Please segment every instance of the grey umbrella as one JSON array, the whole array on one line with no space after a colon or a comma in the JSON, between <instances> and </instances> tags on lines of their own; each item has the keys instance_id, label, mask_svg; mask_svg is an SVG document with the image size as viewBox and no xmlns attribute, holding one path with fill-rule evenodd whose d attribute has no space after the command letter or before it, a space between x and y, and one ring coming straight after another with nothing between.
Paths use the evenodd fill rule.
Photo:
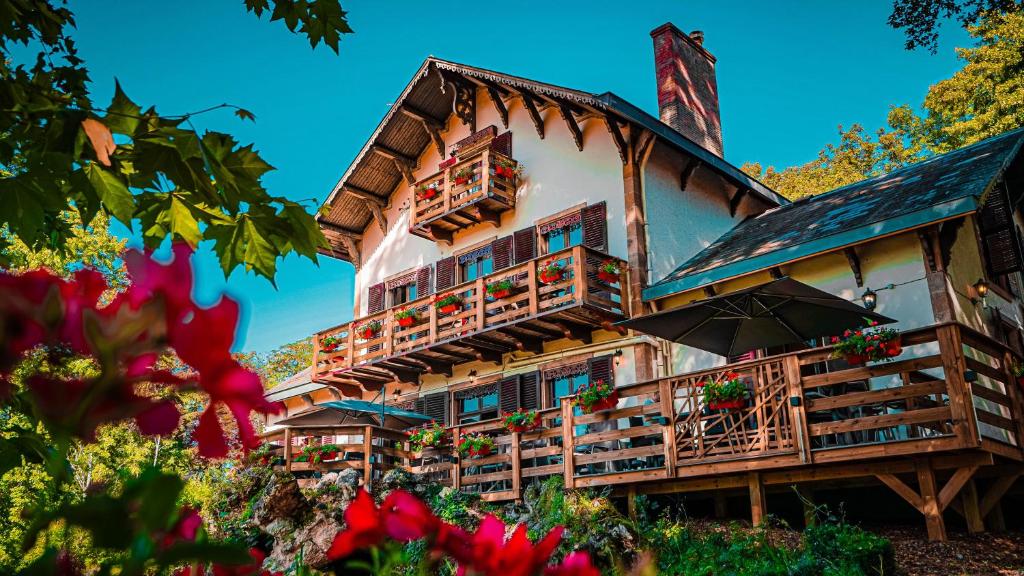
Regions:
<instances>
[{"instance_id":1,"label":"grey umbrella","mask_svg":"<svg viewBox=\"0 0 1024 576\"><path fill-rule=\"evenodd\" d=\"M861 327L873 320L881 324L891 323L895 320L867 310L844 299L786 277L761 285L697 301L681 307L623 321L620 325L669 340L729 357L739 355L752 350L811 340L815 338L841 334L845 329Z\"/></svg>"}]
</instances>

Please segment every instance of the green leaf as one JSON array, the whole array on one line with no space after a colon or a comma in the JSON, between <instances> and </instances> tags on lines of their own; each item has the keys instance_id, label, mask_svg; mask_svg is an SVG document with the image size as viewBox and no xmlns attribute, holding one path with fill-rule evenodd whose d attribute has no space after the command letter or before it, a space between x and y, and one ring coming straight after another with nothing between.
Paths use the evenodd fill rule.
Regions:
<instances>
[{"instance_id":1,"label":"green leaf","mask_svg":"<svg viewBox=\"0 0 1024 576\"><path fill-rule=\"evenodd\" d=\"M108 107L104 123L112 132L130 136L134 134L140 122L141 108L129 99L122 90L121 85L115 80L115 92L111 103Z\"/></svg>"},{"instance_id":2,"label":"green leaf","mask_svg":"<svg viewBox=\"0 0 1024 576\"><path fill-rule=\"evenodd\" d=\"M192 213L188 206L173 194L171 194L168 208L161 214L158 220L169 232L180 237L192 246L196 246L201 239L201 234L196 217Z\"/></svg>"},{"instance_id":3,"label":"green leaf","mask_svg":"<svg viewBox=\"0 0 1024 576\"><path fill-rule=\"evenodd\" d=\"M276 258L278 254L278 250L264 238L255 224L250 218L246 217L244 221L244 237L245 241L244 260L247 269L251 269L273 281L276 268Z\"/></svg>"},{"instance_id":4,"label":"green leaf","mask_svg":"<svg viewBox=\"0 0 1024 576\"><path fill-rule=\"evenodd\" d=\"M241 108L237 108L234 113L237 117L243 120L247 120L255 122L255 115L251 112Z\"/></svg>"},{"instance_id":5,"label":"green leaf","mask_svg":"<svg viewBox=\"0 0 1024 576\"><path fill-rule=\"evenodd\" d=\"M127 187L116 175L102 168L97 163L89 163L84 168L86 176L107 210L123 223L130 227L135 205L134 199Z\"/></svg>"}]
</instances>

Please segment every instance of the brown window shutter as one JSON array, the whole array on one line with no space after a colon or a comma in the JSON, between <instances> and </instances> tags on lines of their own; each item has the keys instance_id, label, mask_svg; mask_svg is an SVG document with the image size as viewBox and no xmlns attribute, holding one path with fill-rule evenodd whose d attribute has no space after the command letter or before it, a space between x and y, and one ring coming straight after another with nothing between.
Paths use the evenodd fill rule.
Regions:
<instances>
[{"instance_id":1,"label":"brown window shutter","mask_svg":"<svg viewBox=\"0 0 1024 576\"><path fill-rule=\"evenodd\" d=\"M984 205L979 212L978 220L982 238L982 242L990 275L996 277L1021 270L1021 250L1012 216L1012 208L1009 203L1004 188L997 187L991 191Z\"/></svg>"},{"instance_id":2,"label":"brown window shutter","mask_svg":"<svg viewBox=\"0 0 1024 576\"><path fill-rule=\"evenodd\" d=\"M415 400L413 404L414 404L413 411L414 411L420 414L425 414L425 400L421 397Z\"/></svg>"},{"instance_id":3,"label":"brown window shutter","mask_svg":"<svg viewBox=\"0 0 1024 576\"><path fill-rule=\"evenodd\" d=\"M425 266L418 269L416 273L416 292L417 298L421 298L430 294L430 288L431 266Z\"/></svg>"},{"instance_id":4,"label":"brown window shutter","mask_svg":"<svg viewBox=\"0 0 1024 576\"><path fill-rule=\"evenodd\" d=\"M448 392L439 392L426 395L421 398L423 405L423 414L444 425L448 425L448 404L449 396Z\"/></svg>"},{"instance_id":5,"label":"brown window shutter","mask_svg":"<svg viewBox=\"0 0 1024 576\"><path fill-rule=\"evenodd\" d=\"M449 288L456 284L456 261L455 257L450 257L439 260L435 265L435 291L440 292Z\"/></svg>"},{"instance_id":6,"label":"brown window shutter","mask_svg":"<svg viewBox=\"0 0 1024 576\"><path fill-rule=\"evenodd\" d=\"M602 381L608 383L614 384L613 365L613 360L611 355L606 355L589 358L589 376L590 382Z\"/></svg>"},{"instance_id":7,"label":"brown window shutter","mask_svg":"<svg viewBox=\"0 0 1024 576\"><path fill-rule=\"evenodd\" d=\"M512 236L507 236L495 239L492 243L491 250L493 269L496 271L510 267L512 264L512 253L513 241Z\"/></svg>"},{"instance_id":8,"label":"brown window shutter","mask_svg":"<svg viewBox=\"0 0 1024 576\"><path fill-rule=\"evenodd\" d=\"M582 213L583 238L581 243L585 246L602 252L607 251L607 211L605 202L600 202L583 208Z\"/></svg>"},{"instance_id":9,"label":"brown window shutter","mask_svg":"<svg viewBox=\"0 0 1024 576\"><path fill-rule=\"evenodd\" d=\"M502 412L509 413L514 412L520 405L520 375L505 378L499 381L499 407Z\"/></svg>"},{"instance_id":10,"label":"brown window shutter","mask_svg":"<svg viewBox=\"0 0 1024 576\"><path fill-rule=\"evenodd\" d=\"M368 287L367 314L374 314L383 311L385 306L385 283L379 283Z\"/></svg>"},{"instance_id":11,"label":"brown window shutter","mask_svg":"<svg viewBox=\"0 0 1024 576\"><path fill-rule=\"evenodd\" d=\"M536 257L537 239L535 226L513 232L513 250L514 264L519 264L531 260Z\"/></svg>"},{"instance_id":12,"label":"brown window shutter","mask_svg":"<svg viewBox=\"0 0 1024 576\"><path fill-rule=\"evenodd\" d=\"M490 145L491 149L504 155L511 158L512 154L512 134L510 131L506 131L493 139Z\"/></svg>"},{"instance_id":13,"label":"brown window shutter","mask_svg":"<svg viewBox=\"0 0 1024 576\"><path fill-rule=\"evenodd\" d=\"M536 410L540 408L540 372L532 372L534 373L523 374L520 378L521 382L520 403L521 407L527 410Z\"/></svg>"}]
</instances>

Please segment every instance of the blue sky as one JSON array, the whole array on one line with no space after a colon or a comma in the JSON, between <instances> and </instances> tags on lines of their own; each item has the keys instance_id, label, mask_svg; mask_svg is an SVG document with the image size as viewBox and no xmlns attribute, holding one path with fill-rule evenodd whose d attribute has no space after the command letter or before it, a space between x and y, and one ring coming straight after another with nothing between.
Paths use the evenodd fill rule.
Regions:
<instances>
[{"instance_id":1,"label":"blue sky","mask_svg":"<svg viewBox=\"0 0 1024 576\"><path fill-rule=\"evenodd\" d=\"M271 194L322 201L425 57L431 55L593 92L610 91L657 115L650 30L669 20L684 30L703 29L706 47L716 56L726 158L736 165L750 160L782 167L810 160L824 144L835 140L837 125L858 122L872 129L883 125L890 104L920 104L928 86L960 68L952 47L969 41L965 33L947 26L939 54L904 51L902 35L885 25L891 4L888 0L853 2L604 1L491 3L477 2L343 1L356 34L343 38L339 56L324 47L312 51L304 37L289 33L282 24L247 15L242 0L189 0L161 1L71 0L78 21L77 43L89 67L97 102L108 102L116 76L131 99L169 114L197 110L226 101L255 112L257 123L242 122L225 110L194 118L197 128L224 130L255 146L277 170L265 178ZM237 343L238 349L264 351L351 318L353 267L324 257L318 265L298 257L280 261L276 290L267 281L237 270L226 280L208 250L197 253L197 300L210 303L226 291L242 302L244 319Z\"/></svg>"}]
</instances>

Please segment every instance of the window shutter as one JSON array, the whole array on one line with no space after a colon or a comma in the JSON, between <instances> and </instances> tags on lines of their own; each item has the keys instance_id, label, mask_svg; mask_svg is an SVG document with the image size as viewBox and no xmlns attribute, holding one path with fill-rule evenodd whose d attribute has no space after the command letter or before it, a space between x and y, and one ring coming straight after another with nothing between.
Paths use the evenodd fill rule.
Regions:
<instances>
[{"instance_id":1,"label":"window shutter","mask_svg":"<svg viewBox=\"0 0 1024 576\"><path fill-rule=\"evenodd\" d=\"M990 274L995 277L1021 270L1021 251L1012 217L1012 209L1009 203L1004 189L998 187L992 191L980 211L978 219L981 230L982 242Z\"/></svg>"},{"instance_id":2,"label":"window shutter","mask_svg":"<svg viewBox=\"0 0 1024 576\"><path fill-rule=\"evenodd\" d=\"M536 228L531 227L514 232L513 237L513 250L514 264L519 264L531 260L536 257Z\"/></svg>"},{"instance_id":3,"label":"window shutter","mask_svg":"<svg viewBox=\"0 0 1024 576\"><path fill-rule=\"evenodd\" d=\"M456 260L455 257L448 257L438 261L435 266L435 289L438 293L455 285Z\"/></svg>"},{"instance_id":4,"label":"window shutter","mask_svg":"<svg viewBox=\"0 0 1024 576\"><path fill-rule=\"evenodd\" d=\"M425 414L425 400L421 397L415 400L413 404L414 405L413 410L420 414Z\"/></svg>"},{"instance_id":5,"label":"window shutter","mask_svg":"<svg viewBox=\"0 0 1024 576\"><path fill-rule=\"evenodd\" d=\"M422 397L424 408L422 413L445 426L448 426L448 402L449 396L448 392L440 392L429 394Z\"/></svg>"},{"instance_id":6,"label":"window shutter","mask_svg":"<svg viewBox=\"0 0 1024 576\"><path fill-rule=\"evenodd\" d=\"M509 413L514 412L520 405L520 375L505 378L499 381L499 407L502 412Z\"/></svg>"},{"instance_id":7,"label":"window shutter","mask_svg":"<svg viewBox=\"0 0 1024 576\"><path fill-rule=\"evenodd\" d=\"M590 205L582 209L582 217L583 235L582 244L587 247L600 251L607 251L607 211L605 202L601 202L596 204Z\"/></svg>"},{"instance_id":8,"label":"window shutter","mask_svg":"<svg viewBox=\"0 0 1024 576\"><path fill-rule=\"evenodd\" d=\"M520 405L527 410L536 410L540 408L540 375L538 371L533 373L523 374L520 378L521 382Z\"/></svg>"},{"instance_id":9,"label":"window shutter","mask_svg":"<svg viewBox=\"0 0 1024 576\"><path fill-rule=\"evenodd\" d=\"M379 283L368 287L367 314L374 314L383 311L385 306L385 283Z\"/></svg>"},{"instance_id":10,"label":"window shutter","mask_svg":"<svg viewBox=\"0 0 1024 576\"><path fill-rule=\"evenodd\" d=\"M506 131L493 139L490 145L491 149L504 155L511 158L512 156L512 134L510 131Z\"/></svg>"},{"instance_id":11,"label":"window shutter","mask_svg":"<svg viewBox=\"0 0 1024 576\"><path fill-rule=\"evenodd\" d=\"M421 298L430 294L430 288L431 266L425 266L418 269L416 273L416 292L417 298Z\"/></svg>"},{"instance_id":12,"label":"window shutter","mask_svg":"<svg viewBox=\"0 0 1024 576\"><path fill-rule=\"evenodd\" d=\"M589 359L589 376L590 382L602 381L614 385L613 364L611 355L605 355L603 356L593 357Z\"/></svg>"},{"instance_id":13,"label":"window shutter","mask_svg":"<svg viewBox=\"0 0 1024 576\"><path fill-rule=\"evenodd\" d=\"M492 243L491 250L493 269L496 271L510 267L512 264L512 249L513 241L512 236L507 236L495 239Z\"/></svg>"}]
</instances>

